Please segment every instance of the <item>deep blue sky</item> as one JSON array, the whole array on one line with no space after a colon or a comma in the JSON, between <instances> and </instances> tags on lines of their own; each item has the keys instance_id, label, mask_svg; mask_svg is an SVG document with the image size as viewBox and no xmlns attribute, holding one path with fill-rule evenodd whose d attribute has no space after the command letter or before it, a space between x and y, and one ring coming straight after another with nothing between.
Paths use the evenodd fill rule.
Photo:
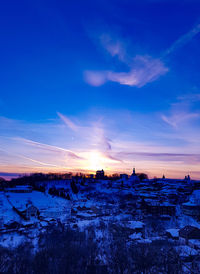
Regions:
<instances>
[{"instance_id":1,"label":"deep blue sky","mask_svg":"<svg viewBox=\"0 0 200 274\"><path fill-rule=\"evenodd\" d=\"M141 1L114 0L88 1L60 1L56 0L24 1L6 1L1 2L0 17L0 63L0 112L2 127L0 133L2 137L1 144L2 154L0 163L2 172L23 171L24 162L13 168L14 163L9 160L11 156L31 158L39 163L40 159L23 147L23 156L17 152L17 144L10 144L5 138L22 138L72 150L78 153L90 153L94 148L95 153L111 153L115 154L126 150L155 153L154 146L159 147L155 150L160 153L200 153L196 139L199 133L200 83L199 71L200 61L200 1L161 1L157 0ZM101 148L93 135L94 147L89 147L90 141L83 139L81 131L71 143L71 137L49 137L45 130L36 133L38 128L64 124L69 127L69 120L85 130L89 124L90 132L96 122L103 132L103 138L112 143L112 148ZM145 169L150 173L152 158L146 158L143 168L134 156L132 159L136 167ZM198 158L186 172L198 173L199 155L194 155ZM186 159L177 160L177 171L185 171ZM159 170L169 170L169 175L176 172L171 172L168 163L167 168L162 164ZM93 167L78 164L73 167L89 169ZM171 159L163 159L160 161L174 161L173 154ZM132 161L121 156L125 162ZM138 142L144 146L133 146ZM8 147L12 148L7 156ZM27 161L25 170L30 165ZM76 147L72 142L76 139ZM133 77L137 82L132 82ZM126 142L127 146L121 145Z\"/></svg>"}]
</instances>

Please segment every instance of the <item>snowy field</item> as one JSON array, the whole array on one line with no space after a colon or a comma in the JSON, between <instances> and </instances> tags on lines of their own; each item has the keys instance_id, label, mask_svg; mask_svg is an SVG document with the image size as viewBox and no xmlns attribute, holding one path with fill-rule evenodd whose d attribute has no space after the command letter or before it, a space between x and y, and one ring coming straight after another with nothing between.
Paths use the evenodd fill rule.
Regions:
<instances>
[{"instance_id":1,"label":"snowy field","mask_svg":"<svg viewBox=\"0 0 200 274\"><path fill-rule=\"evenodd\" d=\"M123 187L120 182L114 181L112 182L99 180L95 183L86 182L85 185L77 182L78 193L69 188L69 184L64 188L60 182L46 183L43 192L35 191L28 193L0 192L0 246L12 248L16 247L25 242L27 242L33 245L34 250L38 250L44 243L40 240L53 229L58 229L62 233L68 229L81 233L85 233L87 239L93 239L96 244L99 251L100 261L104 263L104 249L107 243L122 242L126 244L126 248L133 246L145 246L150 247L162 242L165 245L173 245L178 248L176 250L183 260L192 260L192 258L200 254L200 239L190 239L187 244L179 235L180 230L186 226L193 226L200 229L200 222L198 218L185 214L182 207L185 203L195 205L200 204L200 190L194 190L191 186L191 191L181 194L177 191L177 186L169 185L164 181L162 185L153 185L148 182L145 184L137 184L130 187ZM12 205L20 211L24 211L30 202L39 210L39 217L31 217L29 221L25 221L13 210ZM150 206L154 206L155 204L162 208L163 205L167 207L175 206L177 210L171 215L167 215L166 212L160 211L155 213L147 210ZM70 200L59 197L60 192L56 192L52 195L47 192L51 187L62 190L66 190ZM185 182L181 186L185 192ZM13 228L14 220L18 227Z\"/></svg>"},{"instance_id":2,"label":"snowy field","mask_svg":"<svg viewBox=\"0 0 200 274\"><path fill-rule=\"evenodd\" d=\"M30 193L7 193L8 200L20 211L25 210L26 206L26 205L29 201L33 202L31 203L38 208L40 212L40 216L46 218L62 218L62 219L68 216L70 212L71 208L71 206L70 201L57 197L53 197L50 195L40 192L34 191ZM18 216L13 210L11 206L8 202L6 198L3 194L1 194L3 203L1 206L0 211L1 209L1 215L4 216L4 224L8 221L13 220L19 221L19 217Z\"/></svg>"},{"instance_id":3,"label":"snowy field","mask_svg":"<svg viewBox=\"0 0 200 274\"><path fill-rule=\"evenodd\" d=\"M10 221L15 221L20 222L20 218L21 219L17 213L13 211L12 207L9 203L5 195L4 196L4 192L0 192L0 228L2 228L4 224L9 222Z\"/></svg>"}]
</instances>

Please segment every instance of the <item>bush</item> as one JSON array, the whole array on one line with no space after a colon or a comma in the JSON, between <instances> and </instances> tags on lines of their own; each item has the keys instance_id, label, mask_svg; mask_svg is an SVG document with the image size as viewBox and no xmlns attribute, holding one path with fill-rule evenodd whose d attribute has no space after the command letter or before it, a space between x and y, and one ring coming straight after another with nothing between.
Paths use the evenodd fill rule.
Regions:
<instances>
[{"instance_id":1,"label":"bush","mask_svg":"<svg viewBox=\"0 0 200 274\"><path fill-rule=\"evenodd\" d=\"M150 244L128 244L124 239L120 237L113 239L106 224L100 224L103 233L104 237L100 240L95 240L95 232L99 227L88 227L87 233L60 226L50 226L45 233L40 235L36 253L30 244L26 243L15 249L0 248L0 273L17 274L23 273L28 274L60 274L71 273L75 274L104 273L172 273L177 274L182 273L182 264L180 258L174 249L172 244L167 241L155 241ZM104 260L100 259L104 256Z\"/></svg>"}]
</instances>

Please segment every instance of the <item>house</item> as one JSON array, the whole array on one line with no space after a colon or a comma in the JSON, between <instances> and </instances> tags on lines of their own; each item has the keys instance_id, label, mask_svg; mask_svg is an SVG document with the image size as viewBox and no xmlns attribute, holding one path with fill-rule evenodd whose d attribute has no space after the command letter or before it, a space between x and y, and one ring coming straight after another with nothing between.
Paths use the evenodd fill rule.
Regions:
<instances>
[{"instance_id":1,"label":"house","mask_svg":"<svg viewBox=\"0 0 200 274\"><path fill-rule=\"evenodd\" d=\"M166 236L171 239L178 240L179 238L179 229L169 229L167 230L166 231Z\"/></svg>"},{"instance_id":2,"label":"house","mask_svg":"<svg viewBox=\"0 0 200 274\"><path fill-rule=\"evenodd\" d=\"M187 244L188 242L188 240L191 239L200 239L200 229L194 226L186 225L188 226L186 226L179 230L179 237L184 239L186 242Z\"/></svg>"},{"instance_id":3,"label":"house","mask_svg":"<svg viewBox=\"0 0 200 274\"><path fill-rule=\"evenodd\" d=\"M176 206L169 203L160 203L156 201L151 201L153 202L146 203L146 208L145 206L146 211L148 214L157 215L168 215L172 216L175 215L176 211Z\"/></svg>"},{"instance_id":4,"label":"house","mask_svg":"<svg viewBox=\"0 0 200 274\"><path fill-rule=\"evenodd\" d=\"M104 170L103 169L101 170L97 170L96 173L96 179L104 179Z\"/></svg>"},{"instance_id":5,"label":"house","mask_svg":"<svg viewBox=\"0 0 200 274\"><path fill-rule=\"evenodd\" d=\"M189 183L191 181L190 176L191 175L187 175L186 177L185 175L185 181Z\"/></svg>"},{"instance_id":6,"label":"house","mask_svg":"<svg viewBox=\"0 0 200 274\"><path fill-rule=\"evenodd\" d=\"M139 183L140 181L139 177L137 176L135 172L135 168L133 168L133 172L129 179L130 182L133 183Z\"/></svg>"},{"instance_id":7,"label":"house","mask_svg":"<svg viewBox=\"0 0 200 274\"><path fill-rule=\"evenodd\" d=\"M189 202L182 204L182 210L185 215L193 216L198 217L200 217L200 205Z\"/></svg>"},{"instance_id":8,"label":"house","mask_svg":"<svg viewBox=\"0 0 200 274\"><path fill-rule=\"evenodd\" d=\"M21 225L17 222L15 221L11 221L3 226L7 227L5 228L8 229L19 229Z\"/></svg>"},{"instance_id":9,"label":"house","mask_svg":"<svg viewBox=\"0 0 200 274\"><path fill-rule=\"evenodd\" d=\"M23 213L28 221L29 219L30 221L31 217L33 217L38 218L39 216L39 210L30 202L26 204L26 208L23 212Z\"/></svg>"},{"instance_id":10,"label":"house","mask_svg":"<svg viewBox=\"0 0 200 274\"><path fill-rule=\"evenodd\" d=\"M120 179L124 180L128 180L128 175L126 174L120 174Z\"/></svg>"},{"instance_id":11,"label":"house","mask_svg":"<svg viewBox=\"0 0 200 274\"><path fill-rule=\"evenodd\" d=\"M18 185L18 186L10 188L5 188L5 192L21 193L31 193L32 191L32 187L28 185Z\"/></svg>"}]
</instances>

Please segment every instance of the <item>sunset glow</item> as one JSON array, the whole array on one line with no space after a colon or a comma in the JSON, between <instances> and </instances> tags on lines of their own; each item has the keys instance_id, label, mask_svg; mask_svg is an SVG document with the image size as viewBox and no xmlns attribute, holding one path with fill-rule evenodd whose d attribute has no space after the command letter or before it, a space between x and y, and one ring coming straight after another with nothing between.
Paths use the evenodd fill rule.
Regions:
<instances>
[{"instance_id":1,"label":"sunset glow","mask_svg":"<svg viewBox=\"0 0 200 274\"><path fill-rule=\"evenodd\" d=\"M79 172L94 173L98 169L104 169L107 174L125 172L130 174L133 167L137 168L138 172L145 172L151 177L165 175L169 177L182 178L187 174L197 180L200 176L200 116L199 49L200 29L199 18L200 6L189 2L179 8L179 14L173 12L174 8L172 1L164 4L159 3L155 5L148 0L145 6L138 1L126 1L125 6L118 1L101 2L93 1L90 5L90 12L84 3L80 2L78 10L75 4L63 1L57 5L53 0L51 4L42 1L42 4L26 3L26 7L21 7L16 3L10 6L5 3L3 15L0 20L5 29L2 33L1 56L2 60L0 90L0 177L9 177L31 172Z\"/></svg>"}]
</instances>

